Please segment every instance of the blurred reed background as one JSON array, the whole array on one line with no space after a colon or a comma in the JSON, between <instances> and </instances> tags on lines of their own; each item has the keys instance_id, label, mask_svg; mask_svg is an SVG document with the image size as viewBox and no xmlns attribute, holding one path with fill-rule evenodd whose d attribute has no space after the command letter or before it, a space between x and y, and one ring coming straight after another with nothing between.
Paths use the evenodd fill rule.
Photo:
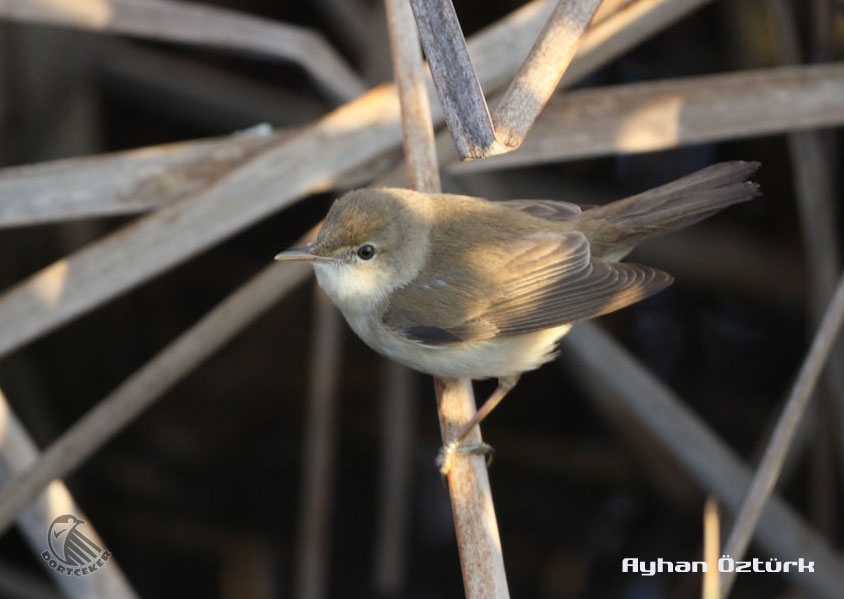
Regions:
<instances>
[{"instance_id":1,"label":"blurred reed background","mask_svg":"<svg viewBox=\"0 0 844 599\"><path fill-rule=\"evenodd\" d=\"M310 231L342 190L376 181L401 181L401 140L395 105L377 94L330 119L331 128L313 129L312 122L393 76L384 6L377 0L163 2L140 0L90 2L0 0L0 354L5 430L13 412L42 449L117 389L156 404L136 417L126 409L127 427L106 443L87 433L93 454L64 479L138 594L147 597L462 597L463 591L447 490L432 462L441 443L431 378L397 372L358 340L314 290L309 274L264 271L274 254ZM702 506L708 492L722 497L723 539L742 494L735 481L739 458L753 472L839 277L842 234L838 141L844 107L844 5L834 0L675 1L676 16L654 25L663 2L606 0L593 23L625 16L652 32L580 73L572 92L557 91L520 151L487 160L457 165L451 137L437 129L443 190L500 199L540 197L594 205L645 190L721 160L758 160L762 198L641 248L630 258L674 273L676 284L653 298L599 320L618 343L604 348L591 327L562 352L560 361L528 375L482 427L497 453L490 475L512 597L699 597L700 575L670 574L646 577L621 573L622 558L702 560ZM749 555L767 558L801 546L801 533L814 533L812 548L832 560L842 549L844 358L839 343L785 465L777 493L788 506L787 523L764 516ZM690 458L643 416L620 403L626 380L618 351L634 355L633 367L666 387L635 387L655 396L667 389L736 454L724 456L689 436ZM0 539L0 597L51 597L60 595L23 534L13 528ZM778 575L739 575L732 597L818 597L844 577L839 570L788 578ZM454 4L467 39L524 5L516 0L458 0ZM494 37L496 57L475 63L489 93L513 75L495 65L514 42ZM214 313L205 330L190 328L259 272L263 282L229 309ZM120 385L188 330L198 333L154 365L134 388ZM35 457L4 457L0 476L5 485ZM108 157L101 154L206 138L217 139ZM88 159L21 169L25 165L84 156ZM63 586L61 592L77 597L94 591ZM394 406L395 394L412 397L410 404ZM480 398L493 388L487 381L476 386Z\"/></svg>"}]
</instances>

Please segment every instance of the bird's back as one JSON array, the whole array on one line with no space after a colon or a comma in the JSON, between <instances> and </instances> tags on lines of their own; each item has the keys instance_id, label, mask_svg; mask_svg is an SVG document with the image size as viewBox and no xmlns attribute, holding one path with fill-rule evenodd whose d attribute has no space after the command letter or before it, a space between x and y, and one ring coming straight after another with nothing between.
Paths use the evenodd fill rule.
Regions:
<instances>
[{"instance_id":1,"label":"bird's back","mask_svg":"<svg viewBox=\"0 0 844 599\"><path fill-rule=\"evenodd\" d=\"M430 195L437 223L438 245L454 252L465 246L493 247L502 241L544 231L580 231L586 235L593 256L608 259L617 259L637 244L651 237L681 229L713 215L731 205L758 197L758 185L747 180L760 166L755 162L734 161L717 164L669 183L634 196L582 211L572 204L550 200L525 200L494 202L468 196L441 194Z\"/></svg>"}]
</instances>

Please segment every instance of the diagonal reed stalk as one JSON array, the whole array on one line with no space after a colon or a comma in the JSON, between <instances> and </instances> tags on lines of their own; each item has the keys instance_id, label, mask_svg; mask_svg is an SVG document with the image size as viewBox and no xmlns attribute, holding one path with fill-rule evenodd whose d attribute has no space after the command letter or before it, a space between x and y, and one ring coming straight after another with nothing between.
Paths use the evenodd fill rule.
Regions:
<instances>
[{"instance_id":1,"label":"diagonal reed stalk","mask_svg":"<svg viewBox=\"0 0 844 599\"><path fill-rule=\"evenodd\" d=\"M98 31L125 34L189 44L203 45L295 61L307 72L330 94L338 100L349 101L366 90L360 79L321 35L300 27L273 21L217 7L176 1L148 0L99 0L95 2L82 2L78 0L63 0L47 2L36 0L0 0L0 19L55 25Z\"/></svg>"},{"instance_id":2,"label":"diagonal reed stalk","mask_svg":"<svg viewBox=\"0 0 844 599\"><path fill-rule=\"evenodd\" d=\"M32 500L17 516L17 526L24 539L42 564L41 554L47 549L47 536L52 520L69 513L85 522L85 533L102 547L106 547L88 516L83 513L61 480L54 480L39 494L33 495ZM14 477L24 471L39 459L39 453L34 441L13 412L1 388L0 390L0 485L7 486ZM111 559L93 576L68 576L44 565L47 571L65 596L74 599L121 597L129 599L137 596L116 561Z\"/></svg>"},{"instance_id":3,"label":"diagonal reed stalk","mask_svg":"<svg viewBox=\"0 0 844 599\"><path fill-rule=\"evenodd\" d=\"M589 393L588 398L600 407L621 411L627 417L636 420L698 484L719 498L723 505L734 514L738 511L750 483L752 474L729 447L719 438L676 396L652 373L609 335L594 323L584 322L574 327L561 346L561 364ZM757 537L763 549L781 560L794 560L801 557L816 562L816 572L813 576L792 572L786 574L792 584L805 590L810 596L833 597L844 587L844 573L837 553L779 497L772 497L762 514Z\"/></svg>"},{"instance_id":4,"label":"diagonal reed stalk","mask_svg":"<svg viewBox=\"0 0 844 599\"><path fill-rule=\"evenodd\" d=\"M280 265L274 264L267 267L222 302L153 358L67 430L24 471L0 491L0 532L5 531L21 511L53 480L64 476L74 470L106 442L130 423L182 378L292 289L306 279L311 271L310 266L302 264Z\"/></svg>"},{"instance_id":5,"label":"diagonal reed stalk","mask_svg":"<svg viewBox=\"0 0 844 599\"><path fill-rule=\"evenodd\" d=\"M559 0L495 112L491 115L451 0L410 0L448 127L461 159L476 159L503 153L519 146L556 87L569 64L601 0Z\"/></svg>"},{"instance_id":6,"label":"diagonal reed stalk","mask_svg":"<svg viewBox=\"0 0 844 599\"><path fill-rule=\"evenodd\" d=\"M818 329L766 449L728 538L724 552L736 561L743 558L765 506L774 488L797 428L806 410L815 387L844 321L844 275L843 273ZM728 596L736 577L735 571L723 573L722 582L722 597Z\"/></svg>"}]
</instances>

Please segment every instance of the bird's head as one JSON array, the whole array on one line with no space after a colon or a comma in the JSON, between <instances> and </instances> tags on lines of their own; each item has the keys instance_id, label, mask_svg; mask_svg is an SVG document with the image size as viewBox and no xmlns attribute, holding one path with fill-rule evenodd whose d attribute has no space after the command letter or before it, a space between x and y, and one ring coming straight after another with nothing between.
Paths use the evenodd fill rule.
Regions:
<instances>
[{"instance_id":1,"label":"bird's head","mask_svg":"<svg viewBox=\"0 0 844 599\"><path fill-rule=\"evenodd\" d=\"M382 188L351 191L334 202L314 242L304 247L286 251L277 255L276 260L285 261L294 260L311 262L314 266L318 283L341 310L347 313L361 313L369 311L393 291L411 281L423 267L428 250L431 221L431 208L427 195L404 189Z\"/></svg>"}]
</instances>

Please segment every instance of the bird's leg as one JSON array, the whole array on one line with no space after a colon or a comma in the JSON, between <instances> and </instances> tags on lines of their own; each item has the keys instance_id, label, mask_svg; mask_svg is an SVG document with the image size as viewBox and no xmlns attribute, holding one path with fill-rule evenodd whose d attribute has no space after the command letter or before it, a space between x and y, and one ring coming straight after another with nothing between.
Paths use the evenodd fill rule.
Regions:
<instances>
[{"instance_id":1,"label":"bird's leg","mask_svg":"<svg viewBox=\"0 0 844 599\"><path fill-rule=\"evenodd\" d=\"M462 427L453 440L441 449L437 462L442 474L446 475L450 469L452 459L455 453L473 453L492 454L492 447L485 443L460 446L460 442L464 439L473 428L481 423L503 399L518 382L520 374L499 378L497 387L467 423Z\"/></svg>"},{"instance_id":2,"label":"bird's leg","mask_svg":"<svg viewBox=\"0 0 844 599\"><path fill-rule=\"evenodd\" d=\"M462 427L452 442L458 443L465 438L474 426L479 425L503 399L516 384L519 379L519 375L499 378L498 385L491 395L487 399L468 422Z\"/></svg>"}]
</instances>

